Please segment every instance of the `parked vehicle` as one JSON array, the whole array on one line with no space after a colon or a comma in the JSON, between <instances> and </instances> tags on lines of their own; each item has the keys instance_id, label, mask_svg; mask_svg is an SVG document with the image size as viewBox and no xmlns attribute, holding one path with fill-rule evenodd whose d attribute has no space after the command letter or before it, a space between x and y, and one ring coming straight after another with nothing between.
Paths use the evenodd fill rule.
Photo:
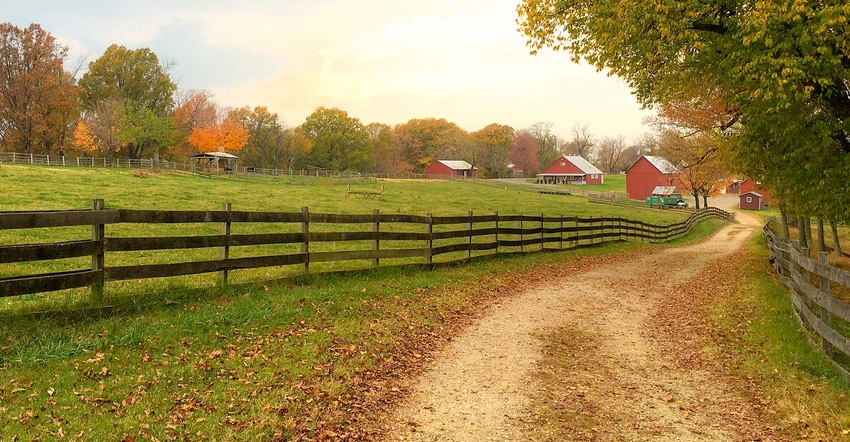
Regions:
<instances>
[{"instance_id":1,"label":"parked vehicle","mask_svg":"<svg viewBox=\"0 0 850 442\"><path fill-rule=\"evenodd\" d=\"M666 195L653 195L645 199L647 207L670 208L687 208L688 204L684 199L681 194L673 193Z\"/></svg>"}]
</instances>

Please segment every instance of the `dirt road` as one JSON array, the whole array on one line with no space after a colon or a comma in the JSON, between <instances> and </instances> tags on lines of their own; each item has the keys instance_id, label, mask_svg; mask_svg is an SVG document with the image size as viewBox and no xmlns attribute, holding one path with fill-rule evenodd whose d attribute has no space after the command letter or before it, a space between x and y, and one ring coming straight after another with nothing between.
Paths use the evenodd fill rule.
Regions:
<instances>
[{"instance_id":1,"label":"dirt road","mask_svg":"<svg viewBox=\"0 0 850 442\"><path fill-rule=\"evenodd\" d=\"M508 299L493 307L482 319L456 337L414 384L412 394L394 411L386 441L588 440L611 441L711 441L750 440L758 430L749 405L717 372L677 362L676 346L657 330L654 320L667 295L676 287L695 279L712 264L729 257L760 226L756 220L739 214L740 223L728 225L710 239L697 245L660 249L565 275L559 280ZM553 409L561 411L560 418L545 414Z\"/></svg>"}]
</instances>

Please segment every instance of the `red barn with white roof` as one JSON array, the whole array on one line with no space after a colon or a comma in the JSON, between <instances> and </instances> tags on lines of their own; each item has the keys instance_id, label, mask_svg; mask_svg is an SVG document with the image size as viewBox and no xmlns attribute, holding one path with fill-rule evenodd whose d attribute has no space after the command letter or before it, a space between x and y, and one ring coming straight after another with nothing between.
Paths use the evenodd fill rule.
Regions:
<instances>
[{"instance_id":1,"label":"red barn with white roof","mask_svg":"<svg viewBox=\"0 0 850 442\"><path fill-rule=\"evenodd\" d=\"M541 173L537 175L538 183L551 184L602 184L604 181L604 173L581 156L568 156L562 155L559 159L554 162Z\"/></svg>"},{"instance_id":2,"label":"red barn with white roof","mask_svg":"<svg viewBox=\"0 0 850 442\"><path fill-rule=\"evenodd\" d=\"M662 157L645 155L639 158L626 172L626 187L629 198L633 200L643 200L652 195L654 189L659 186L676 186L676 181L675 176L677 169L674 165Z\"/></svg>"}]
</instances>

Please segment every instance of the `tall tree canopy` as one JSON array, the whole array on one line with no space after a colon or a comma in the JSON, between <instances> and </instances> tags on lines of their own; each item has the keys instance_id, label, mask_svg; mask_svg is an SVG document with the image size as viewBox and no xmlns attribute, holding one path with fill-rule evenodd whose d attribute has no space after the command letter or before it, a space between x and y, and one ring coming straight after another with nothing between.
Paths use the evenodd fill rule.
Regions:
<instances>
[{"instance_id":1,"label":"tall tree canopy","mask_svg":"<svg viewBox=\"0 0 850 442\"><path fill-rule=\"evenodd\" d=\"M160 148L171 144L176 130L172 113L176 86L171 80L165 67L161 66L155 53L146 48L130 50L123 46L111 45L101 57L89 64L89 69L78 82L81 89L81 104L89 120L112 117L98 114L98 110L104 102L113 102L117 104L113 109L123 110L120 134L124 144L124 150L129 158L139 158L147 149L157 157Z\"/></svg>"},{"instance_id":2,"label":"tall tree canopy","mask_svg":"<svg viewBox=\"0 0 850 442\"><path fill-rule=\"evenodd\" d=\"M507 176L508 171L509 155L514 136L514 129L510 126L493 123L471 134L473 140L475 151L475 164L479 170L479 177L484 178L495 178Z\"/></svg>"},{"instance_id":3,"label":"tall tree canopy","mask_svg":"<svg viewBox=\"0 0 850 442\"><path fill-rule=\"evenodd\" d=\"M315 110L305 121L302 125L303 134L311 141L312 147L309 157L310 166L341 171L352 170L366 170L372 166L373 161L366 131L359 119L348 116L347 112L334 108L329 109L321 107Z\"/></svg>"},{"instance_id":4,"label":"tall tree canopy","mask_svg":"<svg viewBox=\"0 0 850 442\"><path fill-rule=\"evenodd\" d=\"M404 163L406 171L414 171L421 174L425 167L438 160L465 160L471 163L475 161L470 150L471 141L467 132L455 124L444 119L430 118L423 119L413 119L394 128L394 139L395 149Z\"/></svg>"},{"instance_id":5,"label":"tall tree canopy","mask_svg":"<svg viewBox=\"0 0 850 442\"><path fill-rule=\"evenodd\" d=\"M67 48L59 44L53 36L35 23L26 28L20 28L9 23L2 23L0 27L0 147L7 151L42 153L51 153L62 148L62 143L71 130L76 111L77 91L72 75L64 70L63 62L67 54Z\"/></svg>"},{"instance_id":6,"label":"tall tree canopy","mask_svg":"<svg viewBox=\"0 0 850 442\"><path fill-rule=\"evenodd\" d=\"M694 101L717 94L728 106L730 119L723 125L735 135L734 156L737 165L750 175L764 174L760 178L786 197L825 185L836 188L847 175L847 158L850 153L850 34L850 5L845 0L757 2L740 0L688 2L670 0L602 2L578 0L523 0L518 7L518 24L533 51L546 47L569 51L576 62L583 59L624 79L632 86L638 99L647 105ZM829 206L840 206L843 202L833 199Z\"/></svg>"}]
</instances>

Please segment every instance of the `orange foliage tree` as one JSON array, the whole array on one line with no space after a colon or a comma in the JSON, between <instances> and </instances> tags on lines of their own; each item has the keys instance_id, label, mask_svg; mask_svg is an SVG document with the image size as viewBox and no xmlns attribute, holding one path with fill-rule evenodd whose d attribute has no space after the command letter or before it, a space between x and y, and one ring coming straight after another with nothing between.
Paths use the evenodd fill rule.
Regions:
<instances>
[{"instance_id":1,"label":"orange foliage tree","mask_svg":"<svg viewBox=\"0 0 850 442\"><path fill-rule=\"evenodd\" d=\"M227 152L232 152L241 149L248 143L249 133L235 117L231 110L225 118L213 125L202 127L195 127L188 139L189 143L196 147L201 152L209 152L223 150Z\"/></svg>"}]
</instances>

